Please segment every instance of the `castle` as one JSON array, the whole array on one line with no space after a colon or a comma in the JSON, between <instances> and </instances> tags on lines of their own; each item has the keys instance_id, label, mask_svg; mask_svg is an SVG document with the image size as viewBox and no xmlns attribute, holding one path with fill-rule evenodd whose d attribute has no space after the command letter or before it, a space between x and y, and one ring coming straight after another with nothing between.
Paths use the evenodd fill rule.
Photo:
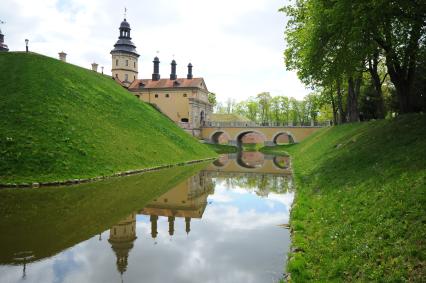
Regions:
<instances>
[{"instance_id":1,"label":"castle","mask_svg":"<svg viewBox=\"0 0 426 283\"><path fill-rule=\"evenodd\" d=\"M191 63L188 64L188 72L186 78L178 78L176 71L177 64L175 60L171 60L171 72L169 78L161 78L160 73L160 60L156 56L153 61L153 73L151 79L138 79L138 59L140 55L137 53L135 44L131 40L131 30L130 26L125 17L119 28L119 36L114 48L110 53L112 56L112 75L115 80L141 100L151 104L186 131L196 137L200 136L201 128L210 118L214 108L208 99L209 92L203 78L194 78L192 72L193 67Z\"/></svg>"}]
</instances>

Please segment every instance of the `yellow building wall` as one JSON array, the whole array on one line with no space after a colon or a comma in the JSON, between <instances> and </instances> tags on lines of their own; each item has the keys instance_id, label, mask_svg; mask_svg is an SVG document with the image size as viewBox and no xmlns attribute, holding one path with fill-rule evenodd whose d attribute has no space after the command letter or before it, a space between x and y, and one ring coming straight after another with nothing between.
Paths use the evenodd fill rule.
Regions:
<instances>
[{"instance_id":1,"label":"yellow building wall","mask_svg":"<svg viewBox=\"0 0 426 283\"><path fill-rule=\"evenodd\" d=\"M155 105L166 115L172 120L177 123L183 122L183 119L187 119L190 128L200 128L200 112L204 110L205 115L204 120L208 121L211 112L209 105L207 92L201 90L189 89L149 89L147 90L134 92L141 100ZM198 104L207 104L196 109L192 105L192 104L199 100Z\"/></svg>"},{"instance_id":2,"label":"yellow building wall","mask_svg":"<svg viewBox=\"0 0 426 283\"><path fill-rule=\"evenodd\" d=\"M125 76L127 73L128 77L128 80L131 84L134 80L138 78L138 58L129 54L125 53L117 53L112 55L112 75L113 77L117 77L121 81L125 81Z\"/></svg>"}]
</instances>

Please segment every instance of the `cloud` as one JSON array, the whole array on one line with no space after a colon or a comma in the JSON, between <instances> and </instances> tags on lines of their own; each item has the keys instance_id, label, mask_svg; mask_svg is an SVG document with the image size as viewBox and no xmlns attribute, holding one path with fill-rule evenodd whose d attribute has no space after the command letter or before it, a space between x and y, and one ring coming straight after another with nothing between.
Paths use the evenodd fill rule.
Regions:
<instances>
[{"instance_id":1,"label":"cloud","mask_svg":"<svg viewBox=\"0 0 426 283\"><path fill-rule=\"evenodd\" d=\"M229 1L225 0L209 1L205 0L155 1L126 0L121 6L117 1L56 0L32 1L3 0L0 16L7 24L2 28L6 36L6 42L12 50L25 50L24 38L30 39L30 50L57 58L59 52L63 50L68 54L68 62L87 68L94 61L105 67L105 72L110 74L111 64L111 57L109 53L118 37L118 27L123 18L124 6L128 9L127 18L132 28L132 36L140 55L140 77L149 78L152 72L152 59L160 50L161 70L162 77L167 77L170 73L170 62L174 54L178 65L178 74L183 77L187 74L186 66L190 60L194 66L194 74L205 78L209 90L217 93L219 100L224 101L229 97L241 100L263 91L269 91L273 95L285 95L300 98L309 92L300 82L294 73L285 70L283 58L284 41L283 36L285 20L284 14L276 11L283 5L282 1L237 0Z\"/></svg>"}]
</instances>

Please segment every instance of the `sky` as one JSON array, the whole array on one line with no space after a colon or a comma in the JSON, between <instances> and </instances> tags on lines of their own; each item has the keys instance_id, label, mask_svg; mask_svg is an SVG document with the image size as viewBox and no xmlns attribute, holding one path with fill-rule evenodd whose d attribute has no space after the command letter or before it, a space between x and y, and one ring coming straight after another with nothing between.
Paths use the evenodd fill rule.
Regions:
<instances>
[{"instance_id":1,"label":"sky","mask_svg":"<svg viewBox=\"0 0 426 283\"><path fill-rule=\"evenodd\" d=\"M225 101L229 98L241 101L262 92L270 92L272 96L283 95L301 99L310 92L298 79L295 72L287 71L284 64L283 51L285 47L284 32L286 17L277 10L288 2L281 0L157 0L126 0L122 1L102 0L3 0L0 9L0 20L7 23L0 26L5 36L5 41L11 51L25 50L25 39L29 38L29 50L56 58L60 51L67 52L67 62L87 68L91 68L91 63L95 62L104 67L104 73L111 74L111 52L119 34L118 28L124 16L124 8L127 7L127 20L132 27L131 36L139 54L139 78L150 78L152 73L152 60L157 54L161 61L160 68L161 78L167 78L170 74L170 63L173 58L177 61L177 69L178 77L186 77L188 63L192 62L194 76L204 78L209 91L216 93L218 101Z\"/></svg>"}]
</instances>

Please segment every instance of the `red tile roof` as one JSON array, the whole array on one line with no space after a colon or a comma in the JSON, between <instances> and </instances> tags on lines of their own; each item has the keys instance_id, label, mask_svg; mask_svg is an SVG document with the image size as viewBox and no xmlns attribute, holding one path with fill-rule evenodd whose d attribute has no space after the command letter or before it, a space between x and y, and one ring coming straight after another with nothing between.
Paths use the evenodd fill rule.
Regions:
<instances>
[{"instance_id":1,"label":"red tile roof","mask_svg":"<svg viewBox=\"0 0 426 283\"><path fill-rule=\"evenodd\" d=\"M154 81L150 79L138 79L133 81L129 87L129 90L134 91L145 89L157 89L168 88L166 89L175 88L198 88L202 89L207 90L205 83L203 78L195 78L191 79L183 78L178 78L177 80L163 79L157 80L159 81ZM142 83L144 85L139 85Z\"/></svg>"}]
</instances>

